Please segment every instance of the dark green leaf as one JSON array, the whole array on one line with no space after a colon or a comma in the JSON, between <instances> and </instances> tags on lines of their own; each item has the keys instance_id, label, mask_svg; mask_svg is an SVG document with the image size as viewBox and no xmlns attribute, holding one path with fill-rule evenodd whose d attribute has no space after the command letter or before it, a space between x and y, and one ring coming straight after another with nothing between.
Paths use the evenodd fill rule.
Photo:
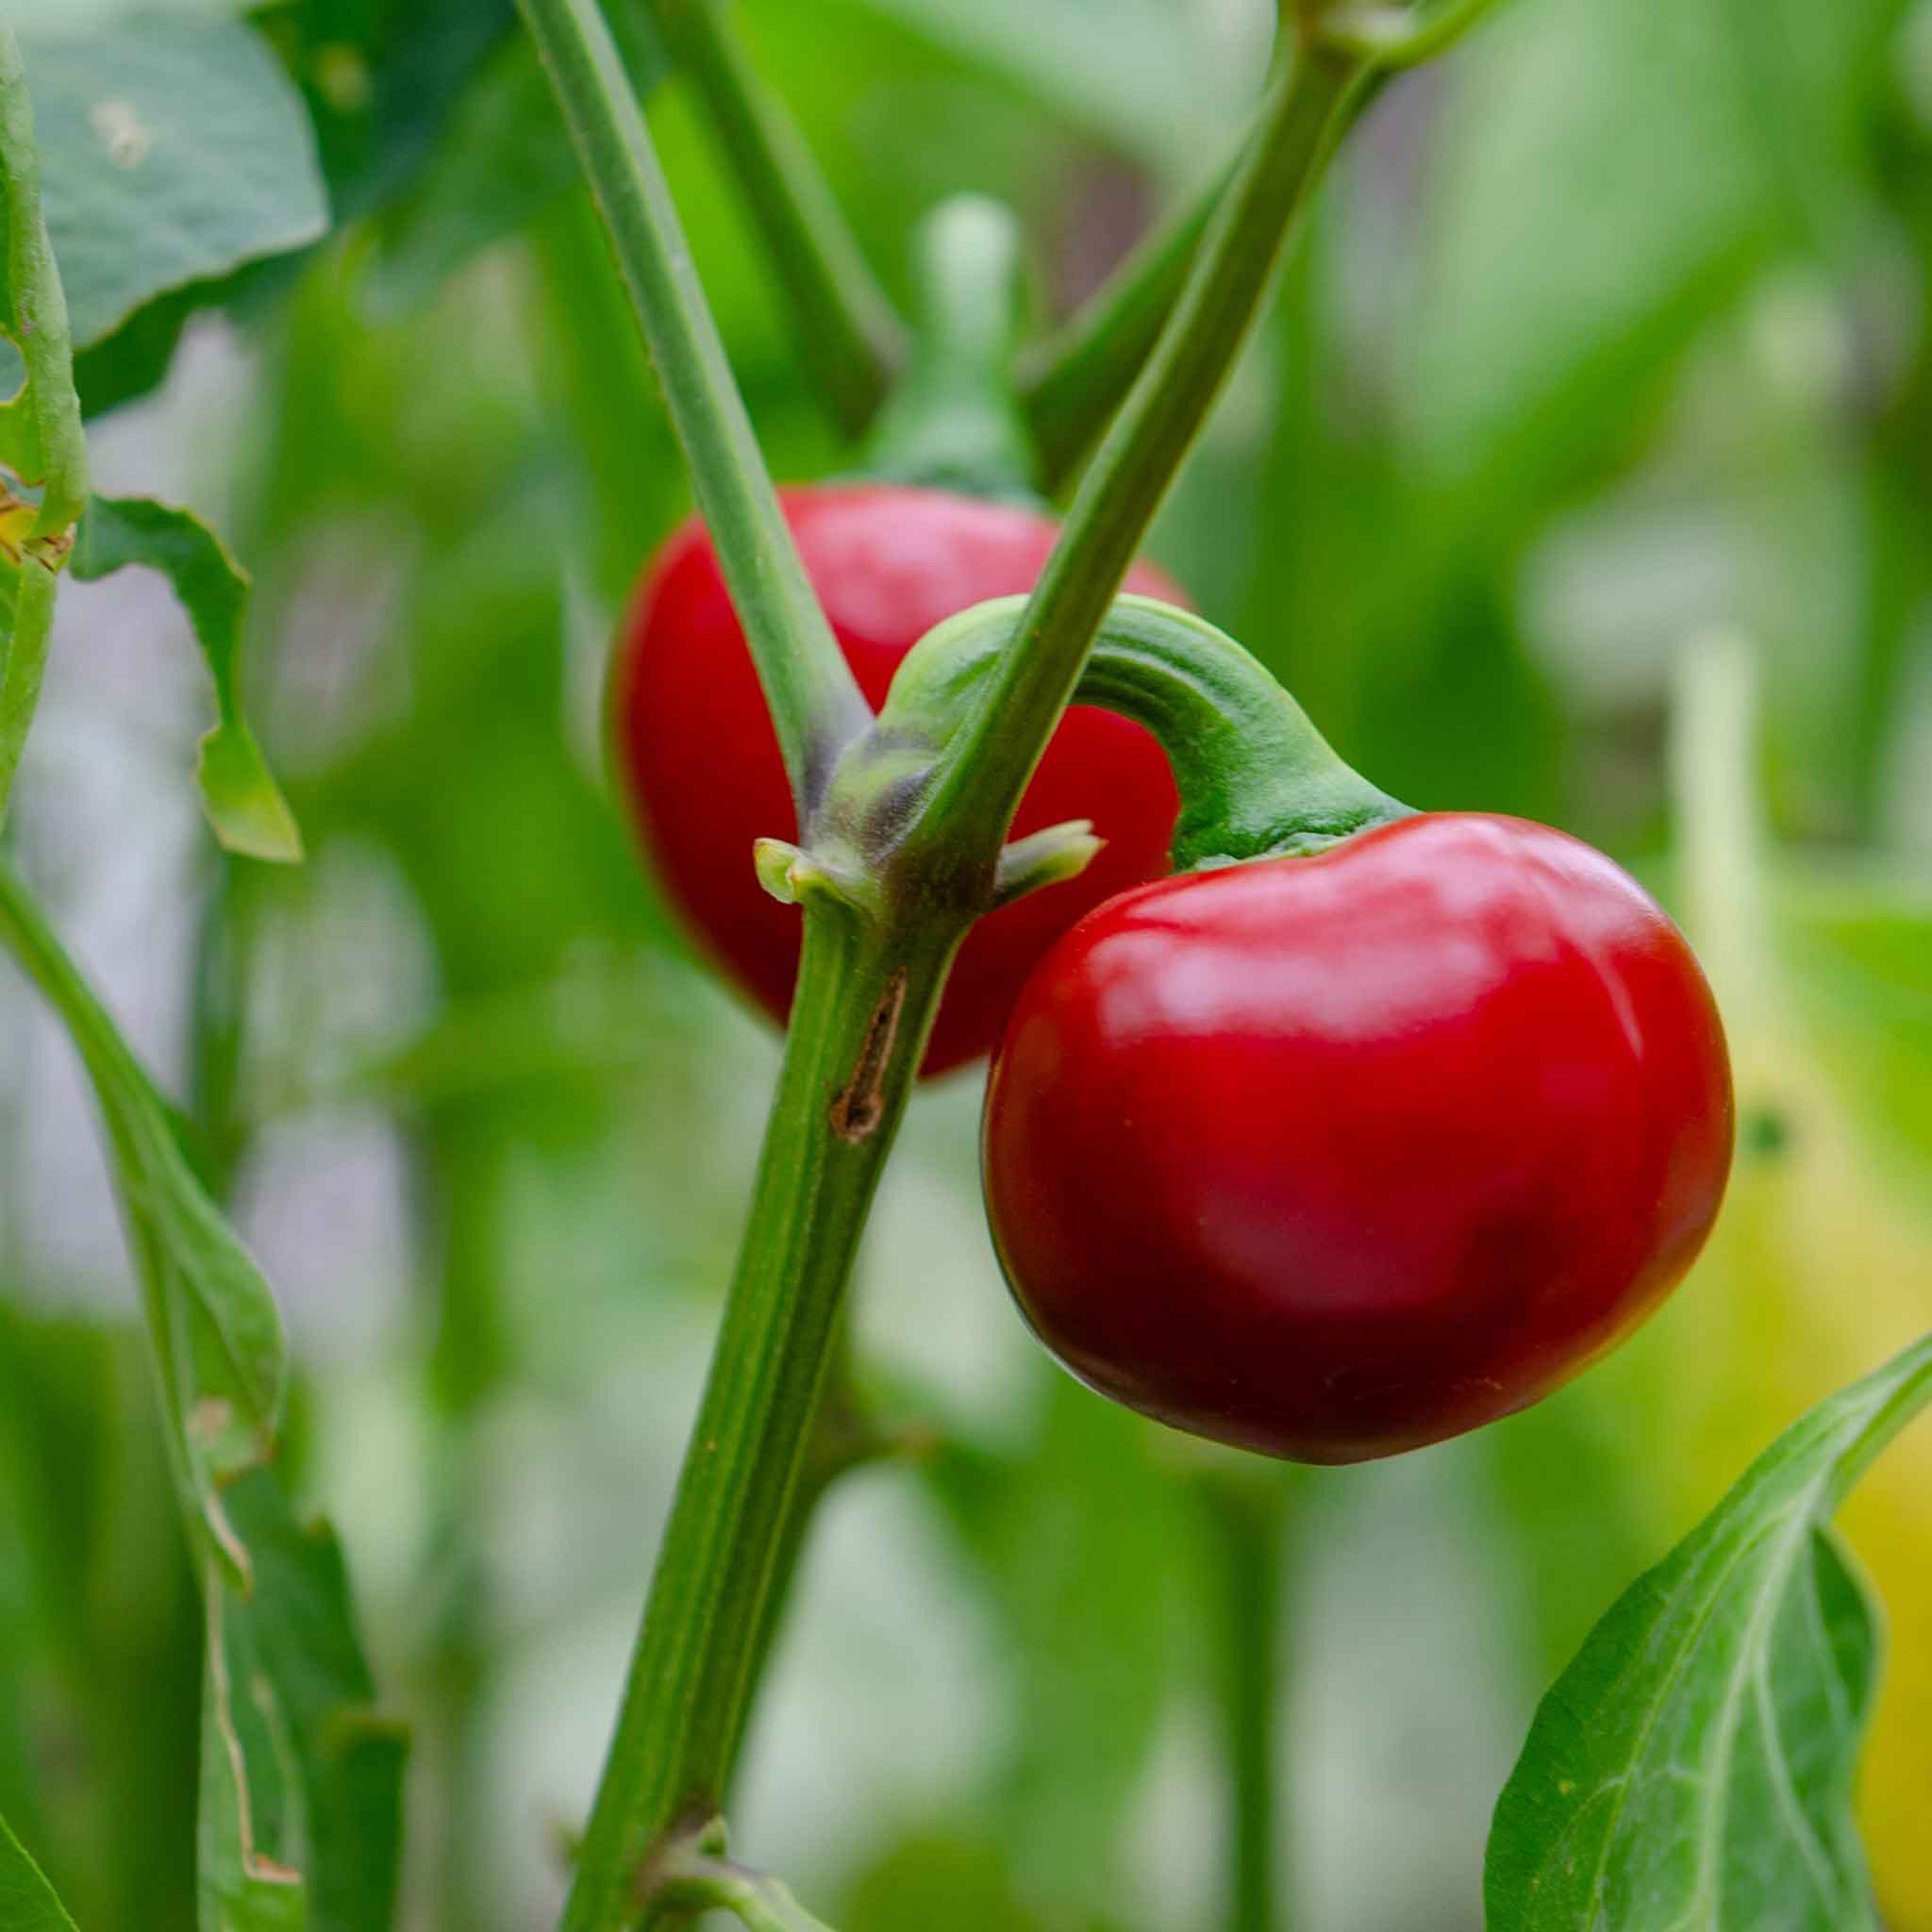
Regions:
<instances>
[{"instance_id":1,"label":"dark green leaf","mask_svg":"<svg viewBox=\"0 0 1932 1932\"><path fill-rule=\"evenodd\" d=\"M326 229L327 210L308 120L298 96L258 35L237 23L132 21L106 28L36 35L25 49L42 144L47 220L67 291L75 344L98 342L154 296L315 240Z\"/></svg>"},{"instance_id":2,"label":"dark green leaf","mask_svg":"<svg viewBox=\"0 0 1932 1932\"><path fill-rule=\"evenodd\" d=\"M1705 1523L1612 1607L1546 1697L1496 1810L1485 1876L1489 1932L1857 1932L1876 1923L1852 1811L1857 1759L1875 1678L1874 1615L1828 1522L1862 1469L1932 1397L1932 1337L1805 1417L1774 1444Z\"/></svg>"},{"instance_id":3,"label":"dark green leaf","mask_svg":"<svg viewBox=\"0 0 1932 1932\"><path fill-rule=\"evenodd\" d=\"M0 1819L0 1924L8 1932L75 1932L75 1924L28 1854L13 1835L4 1819Z\"/></svg>"},{"instance_id":4,"label":"dark green leaf","mask_svg":"<svg viewBox=\"0 0 1932 1932\"><path fill-rule=\"evenodd\" d=\"M236 660L249 588L248 578L212 531L186 509L144 499L109 500L94 497L78 532L70 568L77 579L92 581L132 564L157 569L169 578L193 626L214 685L218 722L202 741L198 774L206 810L221 842L230 850L265 860L294 861L301 857L300 834L241 710L236 687Z\"/></svg>"}]
</instances>

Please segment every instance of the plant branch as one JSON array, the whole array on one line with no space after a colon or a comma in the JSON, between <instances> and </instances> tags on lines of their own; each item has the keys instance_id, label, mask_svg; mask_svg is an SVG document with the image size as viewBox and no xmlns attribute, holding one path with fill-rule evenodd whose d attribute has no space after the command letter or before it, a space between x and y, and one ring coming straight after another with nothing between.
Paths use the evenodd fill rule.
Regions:
<instances>
[{"instance_id":1,"label":"plant branch","mask_svg":"<svg viewBox=\"0 0 1932 1932\"><path fill-rule=\"evenodd\" d=\"M883 928L817 874L800 878L806 921L804 953L783 1073L762 1152L752 1210L702 1404L660 1552L617 1727L563 1923L566 1932L614 1932L634 1909L640 1875L681 1822L718 1812L770 1629L768 1608L790 1537L787 1521L805 1474L824 1379L858 1241L914 1078L949 963L966 922L918 922L916 930Z\"/></svg>"},{"instance_id":2,"label":"plant branch","mask_svg":"<svg viewBox=\"0 0 1932 1932\"><path fill-rule=\"evenodd\" d=\"M0 192L4 192L6 313L0 315L0 334L16 344L25 367L25 385L21 394L0 407L0 461L22 485L40 488L38 507L20 500L0 477L0 547L17 569L0 680L0 823L4 823L14 779L39 701L50 639L58 573L72 546L72 533L89 500L88 465L79 402L74 386L71 338L64 291L44 223L32 108L17 40L11 28L0 23Z\"/></svg>"},{"instance_id":3,"label":"plant branch","mask_svg":"<svg viewBox=\"0 0 1932 1932\"><path fill-rule=\"evenodd\" d=\"M671 193L596 0L519 0L592 189L656 366L733 603L756 663L804 823L841 747L864 728L871 715L806 576L692 265Z\"/></svg>"},{"instance_id":4,"label":"plant branch","mask_svg":"<svg viewBox=\"0 0 1932 1932\"><path fill-rule=\"evenodd\" d=\"M28 552L18 567L10 634L0 675L0 824L4 824L11 791L37 708L49 648L58 579L55 570Z\"/></svg>"},{"instance_id":5,"label":"plant branch","mask_svg":"<svg viewBox=\"0 0 1932 1932\"><path fill-rule=\"evenodd\" d=\"M1032 594L1019 635L989 685L976 715L959 731L943 758L917 838L941 863L975 875L992 863L984 850L985 826L1006 827L1076 683L1090 644L1253 324L1295 217L1306 206L1366 70L1361 61L1307 46L1282 59L1255 138L1206 236L1182 297L1082 483L1058 541Z\"/></svg>"},{"instance_id":6,"label":"plant branch","mask_svg":"<svg viewBox=\"0 0 1932 1932\"><path fill-rule=\"evenodd\" d=\"M717 139L740 186L792 310L801 350L824 401L845 432L856 437L868 428L907 353L906 330L872 271L785 107L760 78L721 0L654 0L655 9L680 67L691 75L704 99Z\"/></svg>"}]
</instances>

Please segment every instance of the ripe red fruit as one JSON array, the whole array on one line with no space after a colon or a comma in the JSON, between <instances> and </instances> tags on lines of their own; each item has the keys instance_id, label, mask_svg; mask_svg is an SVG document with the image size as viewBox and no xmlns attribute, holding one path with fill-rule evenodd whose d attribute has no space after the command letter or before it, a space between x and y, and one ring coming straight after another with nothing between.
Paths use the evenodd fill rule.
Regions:
<instances>
[{"instance_id":1,"label":"ripe red fruit","mask_svg":"<svg viewBox=\"0 0 1932 1932\"><path fill-rule=\"evenodd\" d=\"M1726 1050L1711 994L1683 938L1638 884L1600 853L1553 829L1504 817L1427 814L1358 835L1323 852L1174 877L1116 898L1065 935L1025 986L994 1061L984 1121L984 1178L992 1233L1015 1296L1041 1339L1074 1374L1101 1392L1187 1431L1278 1456L1324 1464L1377 1457L1444 1439L1529 1406L1646 1318L1690 1266L1716 1216L1732 1156L1732 1103Z\"/></svg>"},{"instance_id":2,"label":"ripe red fruit","mask_svg":"<svg viewBox=\"0 0 1932 1932\"><path fill-rule=\"evenodd\" d=\"M747 646L703 526L693 518L667 541L647 571L625 625L611 673L611 728L621 778L667 892L728 974L778 1020L789 1012L801 941L800 914L765 895L753 872L753 841L763 835L794 841L799 834L782 762ZM927 629L981 600L1030 591L1058 534L1053 522L1017 508L904 486L849 485L787 491L782 505L811 580L867 700L880 707L898 663ZM1033 893L980 922L959 952L923 1066L930 1075L989 1053L1027 974L1055 940L1082 914L1126 888L1164 874L1178 803L1164 753L1142 727L1099 708L1074 708L1062 722L1015 817L1014 837L1072 818L1091 818L1107 844L1081 878ZM1187 599L1160 572L1138 565L1125 588L1179 604Z\"/></svg>"}]
</instances>

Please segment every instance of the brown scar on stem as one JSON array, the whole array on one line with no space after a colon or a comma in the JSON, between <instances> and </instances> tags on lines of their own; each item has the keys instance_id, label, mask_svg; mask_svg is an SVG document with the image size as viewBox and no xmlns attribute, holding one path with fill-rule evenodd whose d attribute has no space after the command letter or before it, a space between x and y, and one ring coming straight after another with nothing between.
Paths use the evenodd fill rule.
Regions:
<instances>
[{"instance_id":1,"label":"brown scar on stem","mask_svg":"<svg viewBox=\"0 0 1932 1932\"><path fill-rule=\"evenodd\" d=\"M883 1117L882 1080L894 1045L907 992L908 974L902 967L891 978L873 1011L848 1084L834 1097L829 1117L834 1133L850 1144L861 1143L876 1130Z\"/></svg>"}]
</instances>

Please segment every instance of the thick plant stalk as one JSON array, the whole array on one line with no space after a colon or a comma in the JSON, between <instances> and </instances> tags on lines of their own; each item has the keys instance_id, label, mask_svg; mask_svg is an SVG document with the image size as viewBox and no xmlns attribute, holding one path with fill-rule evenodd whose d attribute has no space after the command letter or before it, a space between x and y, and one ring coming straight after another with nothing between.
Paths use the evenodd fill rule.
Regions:
<instances>
[{"instance_id":1,"label":"thick plant stalk","mask_svg":"<svg viewBox=\"0 0 1932 1932\"><path fill-rule=\"evenodd\" d=\"M987 692L883 845L825 795L831 759L856 743L868 717L804 578L694 278L665 183L593 0L520 0L583 158L658 369L771 705L800 803L807 848L767 851L759 868L769 888L804 905L807 934L783 1074L759 1166L751 1219L565 1916L564 1932L602 1932L678 1907L652 1891L654 1860L717 1813L754 1690L777 1571L797 1540L788 1529L853 1256L959 940L1000 891L1004 828L1074 684L1108 605L1247 332L1294 215L1304 205L1368 67L1358 58L1305 48L1272 86L1260 127L1150 362L1090 473L1064 537Z\"/></svg>"},{"instance_id":2,"label":"thick plant stalk","mask_svg":"<svg viewBox=\"0 0 1932 1932\"><path fill-rule=\"evenodd\" d=\"M805 950L780 1086L761 1156L752 1212L704 1398L672 1510L622 1708L563 1922L565 1932L602 1932L630 1923L649 1859L672 1831L717 1814L762 1655L767 1612L853 1256L914 1078L952 954L964 931L891 933L826 891L808 888Z\"/></svg>"}]
</instances>

